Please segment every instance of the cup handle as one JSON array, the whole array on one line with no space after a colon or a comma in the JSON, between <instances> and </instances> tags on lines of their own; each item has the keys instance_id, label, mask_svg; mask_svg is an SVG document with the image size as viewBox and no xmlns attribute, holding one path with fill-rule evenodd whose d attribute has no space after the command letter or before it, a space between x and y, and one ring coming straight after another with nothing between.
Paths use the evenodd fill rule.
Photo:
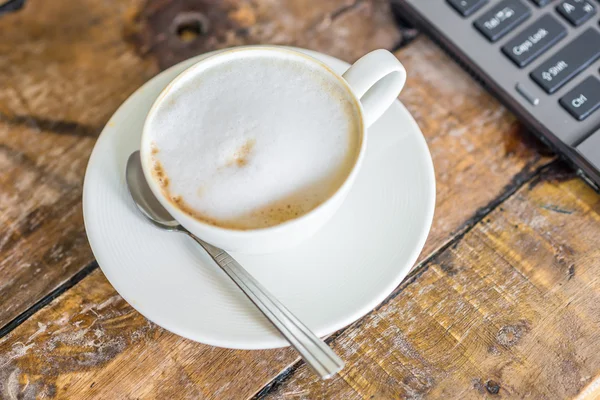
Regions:
<instances>
[{"instance_id":1,"label":"cup handle","mask_svg":"<svg viewBox=\"0 0 600 400\"><path fill-rule=\"evenodd\" d=\"M364 112L366 127L372 125L387 109L397 97L405 84L406 78L406 71L403 66L393 54L386 50L379 49L366 54L353 64L342 76L349 84L356 97L360 99Z\"/></svg>"}]
</instances>

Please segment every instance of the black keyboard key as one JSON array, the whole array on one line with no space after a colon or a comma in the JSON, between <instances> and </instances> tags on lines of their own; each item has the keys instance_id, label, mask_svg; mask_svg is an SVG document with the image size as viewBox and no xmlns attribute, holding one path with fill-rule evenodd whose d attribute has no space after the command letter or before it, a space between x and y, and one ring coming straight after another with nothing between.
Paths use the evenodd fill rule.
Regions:
<instances>
[{"instance_id":1,"label":"black keyboard key","mask_svg":"<svg viewBox=\"0 0 600 400\"><path fill-rule=\"evenodd\" d=\"M550 3L553 0L530 0L539 7L542 7Z\"/></svg>"},{"instance_id":2,"label":"black keyboard key","mask_svg":"<svg viewBox=\"0 0 600 400\"><path fill-rule=\"evenodd\" d=\"M531 10L519 0L503 0L480 17L474 21L474 26L485 36L491 41L495 42L528 18L531 14Z\"/></svg>"},{"instance_id":3,"label":"black keyboard key","mask_svg":"<svg viewBox=\"0 0 600 400\"><path fill-rule=\"evenodd\" d=\"M532 71L530 75L532 79L548 93L553 93L593 62L600 57L600 32L593 28L589 28L574 40L565 46L541 65Z\"/></svg>"},{"instance_id":4,"label":"black keyboard key","mask_svg":"<svg viewBox=\"0 0 600 400\"><path fill-rule=\"evenodd\" d=\"M600 107L600 80L594 76L590 76L583 81L565 95L559 99L559 103L575 118L580 121L585 119Z\"/></svg>"},{"instance_id":5,"label":"black keyboard key","mask_svg":"<svg viewBox=\"0 0 600 400\"><path fill-rule=\"evenodd\" d=\"M460 14L465 17L470 15L479 9L490 0L447 0L450 5Z\"/></svg>"},{"instance_id":6,"label":"black keyboard key","mask_svg":"<svg viewBox=\"0 0 600 400\"><path fill-rule=\"evenodd\" d=\"M567 29L562 25L553 17L547 13L503 46L502 50L518 67L523 68L567 35Z\"/></svg>"},{"instance_id":7,"label":"black keyboard key","mask_svg":"<svg viewBox=\"0 0 600 400\"><path fill-rule=\"evenodd\" d=\"M586 0L566 0L557 6L557 11L568 21L574 26L579 26L593 16L596 12L596 8L590 1Z\"/></svg>"}]
</instances>

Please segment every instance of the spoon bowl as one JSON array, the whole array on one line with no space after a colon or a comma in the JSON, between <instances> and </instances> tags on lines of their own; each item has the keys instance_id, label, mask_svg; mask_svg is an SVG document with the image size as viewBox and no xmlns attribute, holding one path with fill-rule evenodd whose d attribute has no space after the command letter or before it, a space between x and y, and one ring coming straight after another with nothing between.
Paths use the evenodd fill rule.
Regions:
<instances>
[{"instance_id":1,"label":"spoon bowl","mask_svg":"<svg viewBox=\"0 0 600 400\"><path fill-rule=\"evenodd\" d=\"M126 171L126 180L128 189L139 210L152 222L159 227L168 230L183 230L183 228L160 203L155 197L146 181L141 165L140 152L136 151L130 155L127 162Z\"/></svg>"}]
</instances>

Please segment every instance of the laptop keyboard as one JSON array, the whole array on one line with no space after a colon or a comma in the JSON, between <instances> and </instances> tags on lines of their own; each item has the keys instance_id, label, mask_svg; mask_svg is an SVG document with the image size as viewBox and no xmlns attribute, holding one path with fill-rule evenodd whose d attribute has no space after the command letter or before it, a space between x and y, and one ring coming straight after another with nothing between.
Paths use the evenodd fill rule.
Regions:
<instances>
[{"instance_id":1,"label":"laptop keyboard","mask_svg":"<svg viewBox=\"0 0 600 400\"><path fill-rule=\"evenodd\" d=\"M408 21L413 21L445 48L492 92L543 140L568 158L600 187L600 0L393 0Z\"/></svg>"},{"instance_id":2,"label":"laptop keyboard","mask_svg":"<svg viewBox=\"0 0 600 400\"><path fill-rule=\"evenodd\" d=\"M588 28L530 73L530 78L548 94L554 93L600 57L600 32L592 28ZM567 36L567 29L551 14L545 14L532 23L500 49L519 68L523 68L545 53ZM473 22L473 26L488 40L493 43L499 40L516 28L526 23L531 15L531 9L521 0L502 0L485 12ZM597 78L591 76L558 100L559 104L580 122L600 107L600 92ZM566 0L555 6L556 14L575 27L579 26L596 14L598 8L588 0ZM487 4L490 0L446 0L462 17L467 17ZM542 8L552 1L546 0L530 0L535 5Z\"/></svg>"}]
</instances>

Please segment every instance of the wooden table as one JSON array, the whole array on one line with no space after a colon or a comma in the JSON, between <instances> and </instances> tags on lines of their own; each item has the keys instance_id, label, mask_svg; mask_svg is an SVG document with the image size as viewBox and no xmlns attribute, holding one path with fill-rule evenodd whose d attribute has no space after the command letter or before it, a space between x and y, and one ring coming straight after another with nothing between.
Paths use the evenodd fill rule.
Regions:
<instances>
[{"instance_id":1,"label":"wooden table","mask_svg":"<svg viewBox=\"0 0 600 400\"><path fill-rule=\"evenodd\" d=\"M530 136L512 115L423 35L407 44L414 32L397 27L387 1L370 0L240 1L101 0L29 0L22 11L0 17L0 379L0 399L64 398L143 399L222 399L263 398L275 399L524 398L600 397L600 197ZM329 337L327 341L348 363L342 374L327 382L318 381L292 350L240 351L210 347L177 337L143 318L114 291L96 264L86 240L81 211L81 187L87 160L96 138L111 114L135 89L163 69L190 56L214 49L250 43L290 44L325 52L351 62L373 48L391 48L409 71L408 83L400 98L419 123L431 149L437 177L437 209L429 239L413 271L382 305L360 320Z\"/></svg>"}]
</instances>

